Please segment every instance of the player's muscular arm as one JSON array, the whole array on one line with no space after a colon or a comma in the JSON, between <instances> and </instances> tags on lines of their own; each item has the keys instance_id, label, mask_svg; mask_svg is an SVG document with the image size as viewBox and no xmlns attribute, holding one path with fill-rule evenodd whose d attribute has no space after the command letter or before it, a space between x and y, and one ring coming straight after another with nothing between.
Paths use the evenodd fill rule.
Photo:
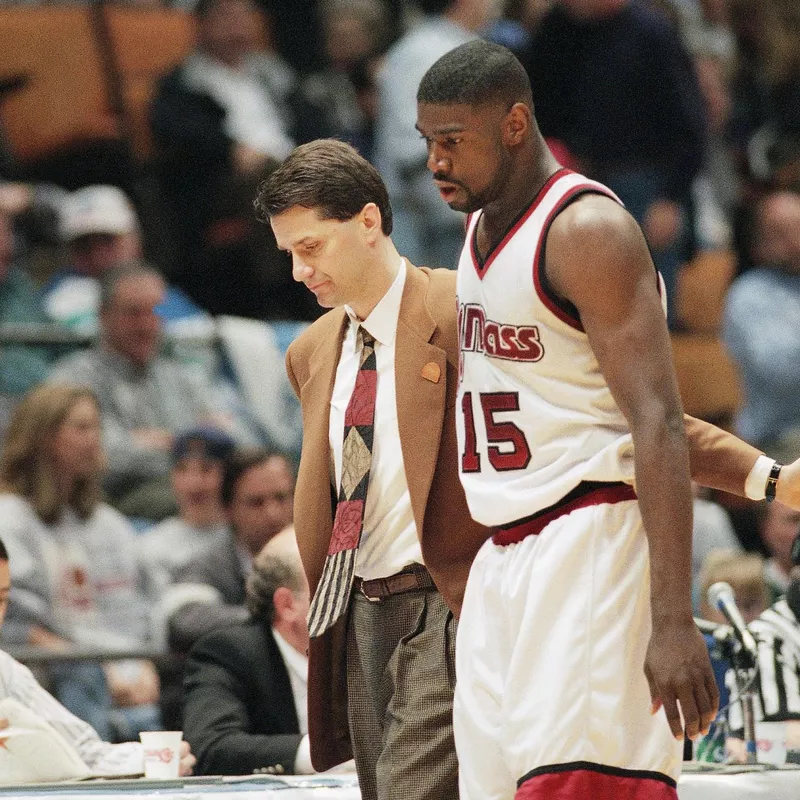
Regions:
<instances>
[{"instance_id":1,"label":"player's muscular arm","mask_svg":"<svg viewBox=\"0 0 800 800\"><path fill-rule=\"evenodd\" d=\"M635 450L636 487L649 545L653 631L645 664L654 706L662 703L676 738L682 735L678 701L681 707L688 735L693 737L707 728L717 712L718 695L704 641L693 624L691 601L691 561L692 507L688 449L668 333L657 289L656 274L641 231L625 210L607 197L588 195L576 201L556 218L548 235L545 267L553 289L575 305L603 374L618 405L630 424Z\"/></svg>"}]
</instances>

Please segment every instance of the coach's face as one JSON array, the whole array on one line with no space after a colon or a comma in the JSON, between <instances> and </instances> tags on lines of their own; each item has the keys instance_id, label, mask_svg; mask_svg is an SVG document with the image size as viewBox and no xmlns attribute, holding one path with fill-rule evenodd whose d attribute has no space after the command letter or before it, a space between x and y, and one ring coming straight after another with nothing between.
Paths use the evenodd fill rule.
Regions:
<instances>
[{"instance_id":1,"label":"coach's face","mask_svg":"<svg viewBox=\"0 0 800 800\"><path fill-rule=\"evenodd\" d=\"M518 142L507 140L508 119L518 117L517 103L511 110L495 103L476 106L461 104L442 104L418 103L417 128L426 142L428 153L427 165L443 200L454 210L471 213L484 207L499 195L511 172L511 152L508 146Z\"/></svg>"},{"instance_id":2,"label":"coach's face","mask_svg":"<svg viewBox=\"0 0 800 800\"><path fill-rule=\"evenodd\" d=\"M270 221L279 248L289 253L292 261L292 272L294 280L304 283L322 307L331 308L347 304L356 308L361 298L368 294L371 271L367 266L377 239L381 236L380 213L374 203L369 203L355 216L348 220L323 219L315 209L297 206L272 217Z\"/></svg>"}]
</instances>

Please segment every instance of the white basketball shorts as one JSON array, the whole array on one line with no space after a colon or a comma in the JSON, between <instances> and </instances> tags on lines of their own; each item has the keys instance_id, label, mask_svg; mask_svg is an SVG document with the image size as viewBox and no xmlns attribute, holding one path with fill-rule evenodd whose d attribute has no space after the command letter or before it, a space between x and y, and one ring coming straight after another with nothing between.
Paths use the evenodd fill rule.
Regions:
<instances>
[{"instance_id":1,"label":"white basketball shorts","mask_svg":"<svg viewBox=\"0 0 800 800\"><path fill-rule=\"evenodd\" d=\"M652 716L650 693L643 669L651 629L648 545L636 500L587 504L568 513L548 515L544 529L513 544L499 545L492 539L483 544L470 571L457 637L454 730L459 763L462 800L677 800L676 785L680 770L682 744L673 738L663 710Z\"/></svg>"}]
</instances>

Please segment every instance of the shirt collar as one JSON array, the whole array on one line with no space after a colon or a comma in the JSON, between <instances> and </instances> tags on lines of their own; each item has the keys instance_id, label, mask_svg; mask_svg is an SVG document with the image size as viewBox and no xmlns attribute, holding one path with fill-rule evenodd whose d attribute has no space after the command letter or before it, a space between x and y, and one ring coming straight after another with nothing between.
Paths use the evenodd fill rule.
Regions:
<instances>
[{"instance_id":1,"label":"shirt collar","mask_svg":"<svg viewBox=\"0 0 800 800\"><path fill-rule=\"evenodd\" d=\"M406 276L405 261L401 259L397 275L390 287L366 319L361 321L349 306L345 305L345 310L351 322L351 327L357 330L360 324L382 345L392 345L394 342Z\"/></svg>"},{"instance_id":2,"label":"shirt collar","mask_svg":"<svg viewBox=\"0 0 800 800\"><path fill-rule=\"evenodd\" d=\"M273 635L289 672L293 673L297 677L301 679L303 683L307 683L308 669L308 657L298 651L273 627L272 630Z\"/></svg>"}]
</instances>

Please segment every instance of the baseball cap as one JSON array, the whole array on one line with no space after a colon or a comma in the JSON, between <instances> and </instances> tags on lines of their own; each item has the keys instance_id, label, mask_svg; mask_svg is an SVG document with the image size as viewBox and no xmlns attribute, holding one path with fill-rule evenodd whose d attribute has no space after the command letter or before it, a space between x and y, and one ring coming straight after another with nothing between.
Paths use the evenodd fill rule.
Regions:
<instances>
[{"instance_id":1,"label":"baseball cap","mask_svg":"<svg viewBox=\"0 0 800 800\"><path fill-rule=\"evenodd\" d=\"M123 191L117 187L108 185L95 185L82 188L68 195L62 206L59 232L63 241L70 241L89 234L111 234L120 235L134 232L138 227L136 214L131 203Z\"/></svg>"},{"instance_id":2,"label":"baseball cap","mask_svg":"<svg viewBox=\"0 0 800 800\"><path fill-rule=\"evenodd\" d=\"M201 426L181 432L177 435L174 441L172 453L173 463L188 456L196 456L218 460L227 460L235 449L235 442L229 435L220 429L209 426Z\"/></svg>"}]
</instances>

